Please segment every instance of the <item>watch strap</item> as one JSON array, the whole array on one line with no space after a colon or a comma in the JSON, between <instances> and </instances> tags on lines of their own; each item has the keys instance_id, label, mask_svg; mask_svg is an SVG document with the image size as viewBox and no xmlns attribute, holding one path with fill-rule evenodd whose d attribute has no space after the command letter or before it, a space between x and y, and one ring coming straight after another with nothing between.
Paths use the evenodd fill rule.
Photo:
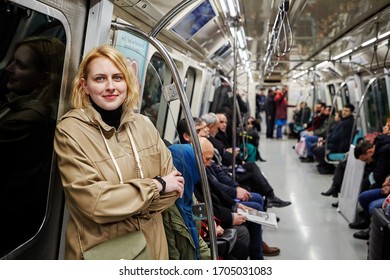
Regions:
<instances>
[{"instance_id":1,"label":"watch strap","mask_svg":"<svg viewBox=\"0 0 390 280\"><path fill-rule=\"evenodd\" d=\"M161 186L162 184L162 190L161 188L160 194L166 193L165 192L166 188L166 184L165 180L163 180L161 176L156 176L152 179L155 179L160 182Z\"/></svg>"}]
</instances>

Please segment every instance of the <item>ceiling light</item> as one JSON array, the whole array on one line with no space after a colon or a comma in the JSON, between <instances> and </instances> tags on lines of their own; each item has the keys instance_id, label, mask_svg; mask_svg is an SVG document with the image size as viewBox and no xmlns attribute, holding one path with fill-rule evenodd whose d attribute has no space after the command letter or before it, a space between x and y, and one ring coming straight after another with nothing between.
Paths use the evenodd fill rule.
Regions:
<instances>
[{"instance_id":1,"label":"ceiling light","mask_svg":"<svg viewBox=\"0 0 390 280\"><path fill-rule=\"evenodd\" d=\"M296 79L306 74L307 72L308 74L308 70L306 70L304 71L299 73L293 76L293 79Z\"/></svg>"},{"instance_id":2,"label":"ceiling light","mask_svg":"<svg viewBox=\"0 0 390 280\"><path fill-rule=\"evenodd\" d=\"M237 0L222 0L221 2L227 1L226 2L229 12L230 17L234 18L240 15L239 3L238 5ZM221 4L224 6L225 3Z\"/></svg>"},{"instance_id":3,"label":"ceiling light","mask_svg":"<svg viewBox=\"0 0 390 280\"><path fill-rule=\"evenodd\" d=\"M372 43L373 43L378 39L375 38L371 38L373 39L368 40L361 44L361 47L364 47L371 44Z\"/></svg>"},{"instance_id":4,"label":"ceiling light","mask_svg":"<svg viewBox=\"0 0 390 280\"><path fill-rule=\"evenodd\" d=\"M239 31L237 32L238 38L238 44L240 48L245 48L246 45L245 40L245 36L243 28L241 27Z\"/></svg>"},{"instance_id":5,"label":"ceiling light","mask_svg":"<svg viewBox=\"0 0 390 280\"><path fill-rule=\"evenodd\" d=\"M316 70L317 69L323 68L327 63L328 65L329 61L324 61L320 63L315 66Z\"/></svg>"},{"instance_id":6,"label":"ceiling light","mask_svg":"<svg viewBox=\"0 0 390 280\"><path fill-rule=\"evenodd\" d=\"M377 38L382 39L386 37L386 36L390 35L390 31L386 32L378 36L380 37Z\"/></svg>"},{"instance_id":7,"label":"ceiling light","mask_svg":"<svg viewBox=\"0 0 390 280\"><path fill-rule=\"evenodd\" d=\"M350 49L342 53L340 53L340 54L333 57L332 60L337 60L353 52L352 51L351 49Z\"/></svg>"}]
</instances>

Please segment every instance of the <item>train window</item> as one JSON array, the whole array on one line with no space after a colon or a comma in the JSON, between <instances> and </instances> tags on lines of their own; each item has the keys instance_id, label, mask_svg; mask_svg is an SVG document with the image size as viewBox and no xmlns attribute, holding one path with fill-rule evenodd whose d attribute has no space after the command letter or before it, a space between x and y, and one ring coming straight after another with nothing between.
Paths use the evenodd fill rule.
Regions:
<instances>
[{"instance_id":1,"label":"train window","mask_svg":"<svg viewBox=\"0 0 390 280\"><path fill-rule=\"evenodd\" d=\"M381 131L382 126L386 123L386 119L390 114L389 112L388 93L386 89L385 79L381 78L374 82L368 90L367 102L365 103L366 108L369 132L377 131ZM368 82L365 82L365 86L366 86Z\"/></svg>"},{"instance_id":2,"label":"train window","mask_svg":"<svg viewBox=\"0 0 390 280\"><path fill-rule=\"evenodd\" d=\"M54 129L56 120L65 53L65 32L61 22L40 12L3 0L0 4L0 66L0 151L2 163L2 169L0 205L1 220L3 228L0 243L0 258L30 239L38 232L45 218L52 163Z\"/></svg>"},{"instance_id":3,"label":"train window","mask_svg":"<svg viewBox=\"0 0 390 280\"><path fill-rule=\"evenodd\" d=\"M331 103L334 104L335 104L335 111L339 110L338 109L338 105L337 102L334 101L335 98L337 98L334 84L329 84L327 87L330 95Z\"/></svg>"},{"instance_id":4,"label":"train window","mask_svg":"<svg viewBox=\"0 0 390 280\"><path fill-rule=\"evenodd\" d=\"M168 110L166 102L162 95L162 86L172 83L172 76L166 64L163 59L157 56L153 56L150 61L148 65L145 80L142 99L141 110L141 114L147 115L159 131L162 137L164 137L165 126Z\"/></svg>"},{"instance_id":5,"label":"train window","mask_svg":"<svg viewBox=\"0 0 390 280\"><path fill-rule=\"evenodd\" d=\"M195 84L196 73L194 69L190 67L187 71L185 78L183 82L184 84L184 88L187 98L189 104L191 107L193 95ZM184 117L182 111L181 107L179 113L179 118L177 119L181 119Z\"/></svg>"},{"instance_id":6,"label":"train window","mask_svg":"<svg viewBox=\"0 0 390 280\"><path fill-rule=\"evenodd\" d=\"M342 95L341 93L342 101L343 105L346 104L350 104L350 96L348 88L349 87L345 84L344 84L341 90Z\"/></svg>"}]
</instances>

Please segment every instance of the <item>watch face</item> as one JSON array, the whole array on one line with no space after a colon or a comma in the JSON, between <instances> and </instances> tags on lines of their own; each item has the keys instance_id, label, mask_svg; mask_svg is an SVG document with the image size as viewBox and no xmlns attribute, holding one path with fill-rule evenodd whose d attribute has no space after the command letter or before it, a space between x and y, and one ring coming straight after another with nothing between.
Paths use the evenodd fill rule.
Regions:
<instances>
[{"instance_id":1,"label":"watch face","mask_svg":"<svg viewBox=\"0 0 390 280\"><path fill-rule=\"evenodd\" d=\"M205 220L207 219L207 215L205 203L197 203L199 204L195 204L192 206L192 210L193 218L196 220Z\"/></svg>"}]
</instances>

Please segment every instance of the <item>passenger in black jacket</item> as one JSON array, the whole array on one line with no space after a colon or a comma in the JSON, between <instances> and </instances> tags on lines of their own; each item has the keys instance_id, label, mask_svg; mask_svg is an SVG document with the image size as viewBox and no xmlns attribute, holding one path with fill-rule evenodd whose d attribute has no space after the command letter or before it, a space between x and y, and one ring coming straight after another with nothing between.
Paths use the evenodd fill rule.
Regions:
<instances>
[{"instance_id":1,"label":"passenger in black jacket","mask_svg":"<svg viewBox=\"0 0 390 280\"><path fill-rule=\"evenodd\" d=\"M353 234L354 237L359 239L368 240L369 238L369 228L370 214L372 213L372 209L381 207L382 203L389 192L388 186L389 184L386 178L390 173L390 135L383 134L376 137L373 144L366 140L359 142L355 148L354 153L354 157L369 164L373 165L372 176L368 176L368 178L364 179L362 185L362 190L359 196L359 202L364 210L364 220L348 225L352 228L361 228L366 226L366 228Z\"/></svg>"},{"instance_id":2,"label":"passenger in black jacket","mask_svg":"<svg viewBox=\"0 0 390 280\"><path fill-rule=\"evenodd\" d=\"M201 136L200 141L202 152L203 160L205 164L207 176L212 197L213 208L215 216L220 219L222 223L222 227L230 227L245 224L250 234L249 253L251 260L259 260L263 259L262 246L262 232L261 225L251 222L246 222L245 217L237 213L237 208L244 210L254 209L259 210L263 210L261 205L253 202L244 202L238 203L226 193L223 190L220 185L222 184L215 175L215 174L210 167L212 163L212 159L214 154L214 148L210 142L210 141ZM203 201L202 190L197 186L195 194L198 200ZM230 211L230 217L229 214L229 209Z\"/></svg>"},{"instance_id":3,"label":"passenger in black jacket","mask_svg":"<svg viewBox=\"0 0 390 280\"><path fill-rule=\"evenodd\" d=\"M265 104L266 124L266 138L273 138L274 131L275 125L275 119L276 107L274 99L275 95L273 90L269 88L268 95L266 98Z\"/></svg>"},{"instance_id":4,"label":"passenger in black jacket","mask_svg":"<svg viewBox=\"0 0 390 280\"><path fill-rule=\"evenodd\" d=\"M333 173L335 168L332 164L326 163L325 158L326 153L325 148L327 148L332 153L344 153L348 152L351 142L352 131L354 122L354 118L353 114L354 110L354 106L352 104L348 104L343 107L341 118L341 120L336 124L333 129L329 134L326 139L326 145L322 144L321 137L319 140L316 147L312 150L316 160L319 164L317 167L320 174L326 174ZM339 114L336 113L335 120Z\"/></svg>"},{"instance_id":5,"label":"passenger in black jacket","mask_svg":"<svg viewBox=\"0 0 390 280\"><path fill-rule=\"evenodd\" d=\"M244 164L245 170L241 170L244 172L237 173L236 180L242 187L246 188L250 191L255 192L263 196L266 196L268 200L268 207L285 207L291 204L291 202L283 200L276 196L272 187L268 181L264 176L255 162L248 162ZM209 113L207 118L205 119L208 129L209 137L206 136L213 145L215 149L214 158L215 162L221 166L222 169L226 167L221 165L225 160L230 161L232 156L232 148L227 148L217 139L214 136L218 130L218 119L214 113ZM177 128L180 140L182 143L186 142L191 144L191 138L189 135L189 130L185 119L179 121ZM196 131L199 129L199 134L204 131L203 127L198 118L195 118Z\"/></svg>"},{"instance_id":6,"label":"passenger in black jacket","mask_svg":"<svg viewBox=\"0 0 390 280\"><path fill-rule=\"evenodd\" d=\"M372 184L366 182L365 187L370 184L370 188L383 186L382 185L388 174L390 174L390 135L378 135L375 140L373 144L366 140L359 142L355 148L354 153L355 158L365 162L368 164L373 164L374 167L372 173L374 181L375 186L372 186Z\"/></svg>"},{"instance_id":7,"label":"passenger in black jacket","mask_svg":"<svg viewBox=\"0 0 390 280\"><path fill-rule=\"evenodd\" d=\"M379 150L386 149L385 147L387 142L390 141L390 120L389 120L383 128L382 134L376 132L369 134L365 136L365 142L361 142L355 149L357 148L357 152L355 152L355 155L360 155L367 152L368 149L373 147L376 142ZM333 178L333 182L330 188L325 192L320 193L325 196L337 196L341 189L342 184L347 163L347 159L343 161L338 164ZM372 171L376 169L377 162L370 160L370 163L366 163L364 174L364 178L361 184L362 188L362 191L369 189L371 186L368 176ZM374 171L378 174L382 174L386 173L386 170L380 171L381 167L379 167L379 171ZM376 175L377 178L383 177L383 175ZM386 162L385 164L378 164L381 165L386 166ZM379 161L386 160L384 159L380 159ZM374 153L377 154L378 150Z\"/></svg>"}]
</instances>

